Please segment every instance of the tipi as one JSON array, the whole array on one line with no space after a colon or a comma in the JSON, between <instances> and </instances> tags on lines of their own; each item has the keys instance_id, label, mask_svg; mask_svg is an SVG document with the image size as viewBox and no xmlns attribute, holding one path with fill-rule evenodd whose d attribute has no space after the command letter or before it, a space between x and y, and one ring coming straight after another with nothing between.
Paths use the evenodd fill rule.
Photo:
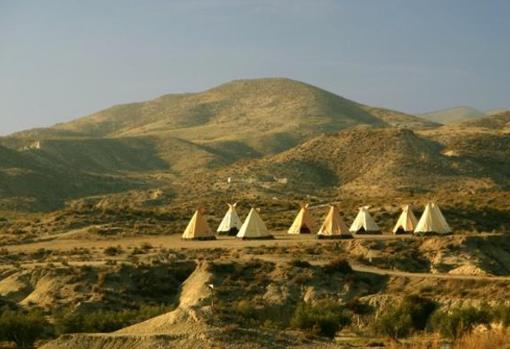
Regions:
<instances>
[{"instance_id":1,"label":"tipi","mask_svg":"<svg viewBox=\"0 0 510 349\"><path fill-rule=\"evenodd\" d=\"M252 208L249 213L236 236L242 239L269 239L274 238L267 229L264 223L260 217L256 209Z\"/></svg>"},{"instance_id":2,"label":"tipi","mask_svg":"<svg viewBox=\"0 0 510 349\"><path fill-rule=\"evenodd\" d=\"M315 222L313 218L308 209L309 205L307 204L300 204L300 210L297 215L293 223L287 232L290 234L311 234L315 229Z\"/></svg>"},{"instance_id":3,"label":"tipi","mask_svg":"<svg viewBox=\"0 0 510 349\"><path fill-rule=\"evenodd\" d=\"M425 207L425 209L415 229L415 233L433 233L446 234L452 231L441 212L438 206L433 203L428 203Z\"/></svg>"},{"instance_id":4,"label":"tipi","mask_svg":"<svg viewBox=\"0 0 510 349\"><path fill-rule=\"evenodd\" d=\"M192 240L214 240L215 238L213 231L210 228L204 216L204 209L197 209L192 217L185 230L182 236L183 239Z\"/></svg>"},{"instance_id":5,"label":"tipi","mask_svg":"<svg viewBox=\"0 0 510 349\"><path fill-rule=\"evenodd\" d=\"M357 216L349 229L351 233L379 233L380 229L370 214L368 210L369 206L365 206L360 208Z\"/></svg>"},{"instance_id":6,"label":"tipi","mask_svg":"<svg viewBox=\"0 0 510 349\"><path fill-rule=\"evenodd\" d=\"M393 230L393 234L399 234L412 233L414 230L418 222L409 204L402 207L402 213L399 218Z\"/></svg>"},{"instance_id":7,"label":"tipi","mask_svg":"<svg viewBox=\"0 0 510 349\"><path fill-rule=\"evenodd\" d=\"M236 211L236 207L237 203L232 204L228 204L229 209L226 213L217 229L218 235L226 235L235 236L238 232L242 225L242 223Z\"/></svg>"},{"instance_id":8,"label":"tipi","mask_svg":"<svg viewBox=\"0 0 510 349\"><path fill-rule=\"evenodd\" d=\"M338 209L334 206L330 204L330 209L317 235L318 239L322 239L347 238L352 238L352 235L349 230L343 219L340 215Z\"/></svg>"},{"instance_id":9,"label":"tipi","mask_svg":"<svg viewBox=\"0 0 510 349\"><path fill-rule=\"evenodd\" d=\"M435 213L435 215L437 215L441 223L441 224L446 232L447 233L451 233L452 231L451 227L450 227L440 209L439 206L432 202L431 204L433 209Z\"/></svg>"}]
</instances>

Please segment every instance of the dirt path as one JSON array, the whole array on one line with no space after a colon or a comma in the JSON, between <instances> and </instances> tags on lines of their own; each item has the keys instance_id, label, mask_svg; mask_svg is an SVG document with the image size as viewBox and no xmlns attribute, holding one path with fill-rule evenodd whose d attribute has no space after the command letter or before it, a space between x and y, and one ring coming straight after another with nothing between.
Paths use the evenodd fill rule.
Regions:
<instances>
[{"instance_id":1,"label":"dirt path","mask_svg":"<svg viewBox=\"0 0 510 349\"><path fill-rule=\"evenodd\" d=\"M510 281L510 276L489 276L467 275L452 274L434 273L417 273L407 272L385 269L364 265L351 263L352 269L358 272L372 273L373 274L414 278L434 278L441 279L474 280L501 281Z\"/></svg>"},{"instance_id":2,"label":"dirt path","mask_svg":"<svg viewBox=\"0 0 510 349\"><path fill-rule=\"evenodd\" d=\"M325 244L332 243L333 240L317 240L315 235L291 235L284 233L277 233L274 240L240 240L234 237L219 236L217 240L207 241L192 241L182 240L179 234L154 236L146 235L130 237L124 237L103 239L95 237L77 239L61 237L55 239L16 245L4 246L8 251L17 252L32 252L42 248L57 250L71 250L75 248L103 248L111 246L120 246L124 248L138 246L148 242L155 247L160 247L172 249L210 249L215 248L240 249L245 247L276 246L287 246L303 244ZM414 238L410 235L391 235L361 235L356 237L356 239L382 240L409 239Z\"/></svg>"}]
</instances>

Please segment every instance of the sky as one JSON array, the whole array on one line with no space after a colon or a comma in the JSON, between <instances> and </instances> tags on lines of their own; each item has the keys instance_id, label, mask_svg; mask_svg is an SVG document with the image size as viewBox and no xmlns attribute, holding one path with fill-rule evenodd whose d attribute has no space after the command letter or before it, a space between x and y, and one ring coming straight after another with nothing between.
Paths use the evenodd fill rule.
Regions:
<instances>
[{"instance_id":1,"label":"sky","mask_svg":"<svg viewBox=\"0 0 510 349\"><path fill-rule=\"evenodd\" d=\"M427 112L460 105L466 105L485 110L510 107L510 0L504 0L230 0L86 0L0 0L0 135L23 129L48 126L97 111L116 104L147 100L168 93L200 91L234 79L266 77L286 77L310 83L358 102L413 113Z\"/></svg>"}]
</instances>

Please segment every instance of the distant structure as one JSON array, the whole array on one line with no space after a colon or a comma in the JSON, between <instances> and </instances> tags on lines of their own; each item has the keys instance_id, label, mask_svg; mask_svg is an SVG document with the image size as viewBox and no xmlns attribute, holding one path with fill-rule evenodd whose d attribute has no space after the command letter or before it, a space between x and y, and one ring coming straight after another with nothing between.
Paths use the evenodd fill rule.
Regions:
<instances>
[{"instance_id":1,"label":"distant structure","mask_svg":"<svg viewBox=\"0 0 510 349\"><path fill-rule=\"evenodd\" d=\"M314 220L311 214L308 209L309 205L308 203L300 204L300 209L291 226L288 231L288 234L311 234L315 229L316 225Z\"/></svg>"},{"instance_id":2,"label":"distant structure","mask_svg":"<svg viewBox=\"0 0 510 349\"><path fill-rule=\"evenodd\" d=\"M434 203L428 203L425 207L425 209L421 217L416 226L415 233L430 233L447 234L452 232L452 230L448 224L439 207Z\"/></svg>"},{"instance_id":3,"label":"distant structure","mask_svg":"<svg viewBox=\"0 0 510 349\"><path fill-rule=\"evenodd\" d=\"M214 232L210 228L204 216L204 209L197 209L192 217L185 230L182 236L182 239L191 240L212 240L216 239Z\"/></svg>"},{"instance_id":4,"label":"distant structure","mask_svg":"<svg viewBox=\"0 0 510 349\"><path fill-rule=\"evenodd\" d=\"M402 208L402 212L393 230L393 234L404 234L413 233L417 225L418 221L414 214L410 205L404 205Z\"/></svg>"},{"instance_id":5,"label":"distant structure","mask_svg":"<svg viewBox=\"0 0 510 349\"><path fill-rule=\"evenodd\" d=\"M217 233L220 235L224 235L235 236L239 231L242 225L242 223L236 211L237 202L233 204L227 204L229 208L217 229Z\"/></svg>"},{"instance_id":6,"label":"distant structure","mask_svg":"<svg viewBox=\"0 0 510 349\"><path fill-rule=\"evenodd\" d=\"M349 229L351 233L355 233L359 234L366 233L368 234L373 233L380 233L381 231L379 227L375 222L368 210L369 206L364 206L360 208L358 213L354 221Z\"/></svg>"},{"instance_id":7,"label":"distant structure","mask_svg":"<svg viewBox=\"0 0 510 349\"><path fill-rule=\"evenodd\" d=\"M273 237L269 232L266 227L264 223L258 213L256 209L252 208L249 213L236 236L241 239L272 239Z\"/></svg>"},{"instance_id":8,"label":"distant structure","mask_svg":"<svg viewBox=\"0 0 510 349\"><path fill-rule=\"evenodd\" d=\"M351 238L353 237L347 226L342 218L339 213L338 209L334 206L330 204L330 209L317 235L318 239L334 239Z\"/></svg>"}]
</instances>

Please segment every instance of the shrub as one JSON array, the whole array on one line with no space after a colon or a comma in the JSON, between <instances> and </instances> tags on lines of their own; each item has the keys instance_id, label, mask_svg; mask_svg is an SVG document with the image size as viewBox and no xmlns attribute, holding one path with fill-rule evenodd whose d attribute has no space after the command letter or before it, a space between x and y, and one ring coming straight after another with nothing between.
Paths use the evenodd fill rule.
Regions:
<instances>
[{"instance_id":1,"label":"shrub","mask_svg":"<svg viewBox=\"0 0 510 349\"><path fill-rule=\"evenodd\" d=\"M396 339L408 336L411 332L412 328L412 319L410 314L405 312L399 307L394 307L392 306L386 310L383 314L378 317L374 324L375 332L380 335L387 336L393 339Z\"/></svg>"},{"instance_id":2,"label":"shrub","mask_svg":"<svg viewBox=\"0 0 510 349\"><path fill-rule=\"evenodd\" d=\"M311 332L315 334L333 338L338 330L350 323L350 319L342 306L335 302L326 300L313 305L302 303L298 305L291 320L291 326L297 328Z\"/></svg>"},{"instance_id":3,"label":"shrub","mask_svg":"<svg viewBox=\"0 0 510 349\"><path fill-rule=\"evenodd\" d=\"M234 311L238 314L244 318L255 318L257 313L256 312L256 308L250 301L244 300L240 300L242 301L237 302L234 308Z\"/></svg>"},{"instance_id":4,"label":"shrub","mask_svg":"<svg viewBox=\"0 0 510 349\"><path fill-rule=\"evenodd\" d=\"M353 271L348 261L343 258L336 258L326 265L324 266L324 270L327 272L332 272L330 273L338 272L344 274L349 274Z\"/></svg>"},{"instance_id":5,"label":"shrub","mask_svg":"<svg viewBox=\"0 0 510 349\"><path fill-rule=\"evenodd\" d=\"M168 306L162 305L157 306L143 306L138 309L124 310L119 311L101 310L96 311L85 314L77 312L72 312L56 314L55 319L55 326L57 333L61 334L68 333L91 332L112 332L135 323L154 317L170 310Z\"/></svg>"},{"instance_id":6,"label":"shrub","mask_svg":"<svg viewBox=\"0 0 510 349\"><path fill-rule=\"evenodd\" d=\"M434 330L439 332L444 336L453 338L457 338L471 331L476 326L480 324L489 324L493 319L491 312L486 308L482 308L478 309L473 307L463 308L455 309L449 312L442 311L438 311L433 314L430 320L430 327Z\"/></svg>"},{"instance_id":7,"label":"shrub","mask_svg":"<svg viewBox=\"0 0 510 349\"><path fill-rule=\"evenodd\" d=\"M436 303L429 299L415 295L411 295L404 298L400 305L397 307L391 307L388 309L375 321L374 326L377 333L395 339L406 337L416 331L424 330L431 315L437 307Z\"/></svg>"},{"instance_id":8,"label":"shrub","mask_svg":"<svg viewBox=\"0 0 510 349\"><path fill-rule=\"evenodd\" d=\"M122 253L122 248L119 246L111 246L104 249L104 254L110 256L116 256Z\"/></svg>"},{"instance_id":9,"label":"shrub","mask_svg":"<svg viewBox=\"0 0 510 349\"><path fill-rule=\"evenodd\" d=\"M308 262L303 260L295 259L294 259L289 262L289 264L292 266L300 268L310 268L311 266L312 265Z\"/></svg>"},{"instance_id":10,"label":"shrub","mask_svg":"<svg viewBox=\"0 0 510 349\"><path fill-rule=\"evenodd\" d=\"M17 348L32 348L37 339L44 338L51 334L51 328L49 324L42 313L37 311L33 311L28 313L24 313L15 311L7 310L0 315L0 340L11 341L15 343Z\"/></svg>"}]
</instances>

